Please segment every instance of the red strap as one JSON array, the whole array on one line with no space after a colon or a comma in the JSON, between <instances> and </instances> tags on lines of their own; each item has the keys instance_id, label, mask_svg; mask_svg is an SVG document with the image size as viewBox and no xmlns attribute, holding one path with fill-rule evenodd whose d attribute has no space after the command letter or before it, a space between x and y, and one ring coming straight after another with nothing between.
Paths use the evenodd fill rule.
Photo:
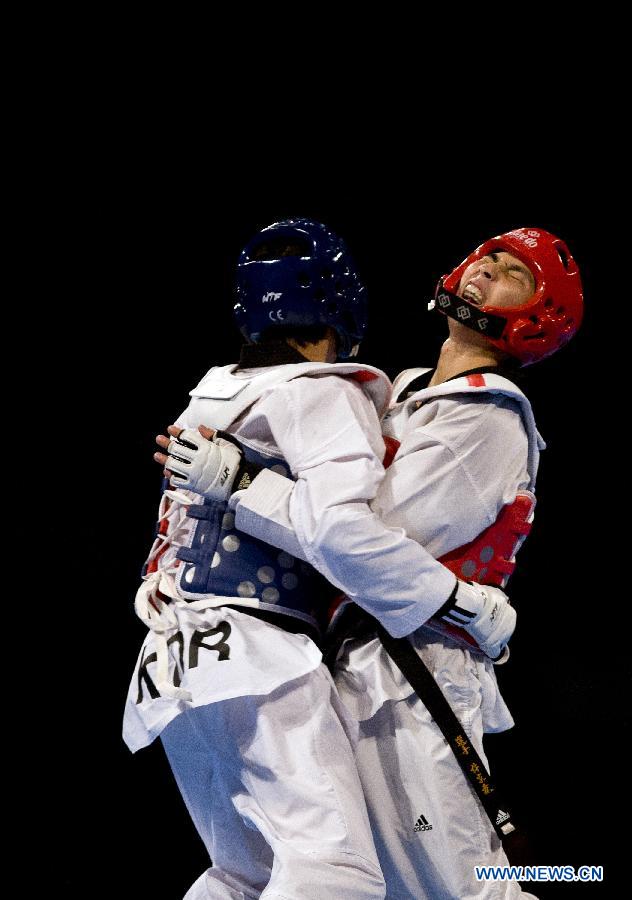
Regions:
<instances>
[{"instance_id":1,"label":"red strap","mask_svg":"<svg viewBox=\"0 0 632 900\"><path fill-rule=\"evenodd\" d=\"M359 370L344 377L348 377L360 383L375 380L379 377L377 374L366 370Z\"/></svg>"},{"instance_id":2,"label":"red strap","mask_svg":"<svg viewBox=\"0 0 632 900\"><path fill-rule=\"evenodd\" d=\"M383 435L383 438L385 446L385 453L383 459L383 464L384 468L388 468L391 464L400 446L400 442L394 438L387 435Z\"/></svg>"},{"instance_id":3,"label":"red strap","mask_svg":"<svg viewBox=\"0 0 632 900\"><path fill-rule=\"evenodd\" d=\"M467 380L469 385L473 387L485 387L486 385L485 379L483 375L479 374L473 374L467 376Z\"/></svg>"},{"instance_id":4,"label":"red strap","mask_svg":"<svg viewBox=\"0 0 632 900\"><path fill-rule=\"evenodd\" d=\"M340 593L333 598L329 605L327 613L327 622L331 623L332 619L343 601L347 599L346 594Z\"/></svg>"},{"instance_id":5,"label":"red strap","mask_svg":"<svg viewBox=\"0 0 632 900\"><path fill-rule=\"evenodd\" d=\"M443 619L433 617L430 621L431 627L442 632L458 642L462 643L465 642L473 647L480 653L481 649L475 639L464 630L447 622Z\"/></svg>"},{"instance_id":6,"label":"red strap","mask_svg":"<svg viewBox=\"0 0 632 900\"><path fill-rule=\"evenodd\" d=\"M158 562L161 556L163 555L167 548L168 543L164 541L163 545L152 561L147 565L147 574L152 574L158 570ZM166 518L163 518L160 522L157 534L166 535L169 524Z\"/></svg>"}]
</instances>

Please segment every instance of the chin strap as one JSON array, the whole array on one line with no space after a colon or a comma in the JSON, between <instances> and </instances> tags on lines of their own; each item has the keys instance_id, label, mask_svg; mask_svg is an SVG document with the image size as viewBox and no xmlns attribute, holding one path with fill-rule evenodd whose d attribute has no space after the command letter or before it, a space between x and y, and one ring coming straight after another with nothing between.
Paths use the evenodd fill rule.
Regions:
<instances>
[{"instance_id":1,"label":"chin strap","mask_svg":"<svg viewBox=\"0 0 632 900\"><path fill-rule=\"evenodd\" d=\"M505 317L482 310L473 304L446 289L440 280L434 298L428 303L428 310L437 310L454 319L469 328L491 339L499 339L502 335L507 322Z\"/></svg>"}]
</instances>

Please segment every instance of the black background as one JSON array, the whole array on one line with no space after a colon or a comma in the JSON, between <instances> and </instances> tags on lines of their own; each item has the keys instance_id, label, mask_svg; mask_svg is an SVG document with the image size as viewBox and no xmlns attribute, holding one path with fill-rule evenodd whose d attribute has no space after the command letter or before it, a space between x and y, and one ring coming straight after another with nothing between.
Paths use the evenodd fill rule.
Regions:
<instances>
[{"instance_id":1,"label":"black background","mask_svg":"<svg viewBox=\"0 0 632 900\"><path fill-rule=\"evenodd\" d=\"M580 265L586 290L586 317L579 335L558 356L529 370L526 388L548 448L541 459L536 525L520 556L509 594L520 612L510 663L497 673L518 725L509 733L488 738L491 765L532 842L531 863L545 865L604 865L605 884L532 886L537 896L618 896L613 885L621 864L613 840L625 821L624 790L627 781L629 668L625 619L624 542L613 517L622 499L621 413L610 404L613 365L620 357L613 293L616 287L604 234L606 184L594 178L571 182L554 170L532 184L500 157L485 171L414 164L391 153L388 165L361 165L363 148L329 165L284 166L290 152L279 146L272 177L265 165L203 166L201 155L190 161L180 150L177 169L146 145L143 152L105 152L85 174L85 191L74 185L69 224L50 266L66 278L63 328L56 331L50 375L61 376L55 417L66 436L56 455L62 475L59 495L65 502L50 519L61 553L72 558L72 577L63 579L63 618L57 625L56 676L47 693L54 735L43 764L55 791L52 843L57 848L55 878L66 895L89 896L85 886L95 880L121 897L177 898L206 866L205 851L190 823L158 743L132 757L119 736L125 695L144 630L132 608L139 572L151 540L161 473L151 459L154 439L187 404L187 393L212 364L234 362L240 342L230 318L232 269L241 245L261 226L288 215L301 215L324 221L347 240L369 289L371 322L359 359L384 368L390 376L411 365L433 365L445 333L445 322L425 312L436 281L486 237L523 225L541 226L564 237Z\"/></svg>"}]
</instances>

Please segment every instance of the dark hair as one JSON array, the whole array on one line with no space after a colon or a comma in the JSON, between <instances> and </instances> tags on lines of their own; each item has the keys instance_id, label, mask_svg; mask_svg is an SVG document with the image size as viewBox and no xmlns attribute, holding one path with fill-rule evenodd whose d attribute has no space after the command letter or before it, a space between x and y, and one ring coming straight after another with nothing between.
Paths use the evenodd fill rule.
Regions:
<instances>
[{"instance_id":1,"label":"dark hair","mask_svg":"<svg viewBox=\"0 0 632 900\"><path fill-rule=\"evenodd\" d=\"M283 341L287 338L292 338L302 345L322 340L327 336L330 326L320 323L302 326L284 325L279 325L268 328L261 332L258 343L269 343ZM336 340L338 340L337 333L336 334Z\"/></svg>"}]
</instances>

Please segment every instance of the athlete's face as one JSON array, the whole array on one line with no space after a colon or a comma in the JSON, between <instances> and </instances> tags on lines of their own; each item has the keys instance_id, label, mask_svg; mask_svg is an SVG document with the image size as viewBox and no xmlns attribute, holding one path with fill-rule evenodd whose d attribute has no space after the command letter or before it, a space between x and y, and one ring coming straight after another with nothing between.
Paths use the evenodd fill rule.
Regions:
<instances>
[{"instance_id":1,"label":"athlete's face","mask_svg":"<svg viewBox=\"0 0 632 900\"><path fill-rule=\"evenodd\" d=\"M504 251L497 251L483 257L469 266L465 271L459 284L458 295L478 306L491 306L501 308L510 308L522 305L535 292L535 280L529 268L514 256Z\"/></svg>"}]
</instances>

